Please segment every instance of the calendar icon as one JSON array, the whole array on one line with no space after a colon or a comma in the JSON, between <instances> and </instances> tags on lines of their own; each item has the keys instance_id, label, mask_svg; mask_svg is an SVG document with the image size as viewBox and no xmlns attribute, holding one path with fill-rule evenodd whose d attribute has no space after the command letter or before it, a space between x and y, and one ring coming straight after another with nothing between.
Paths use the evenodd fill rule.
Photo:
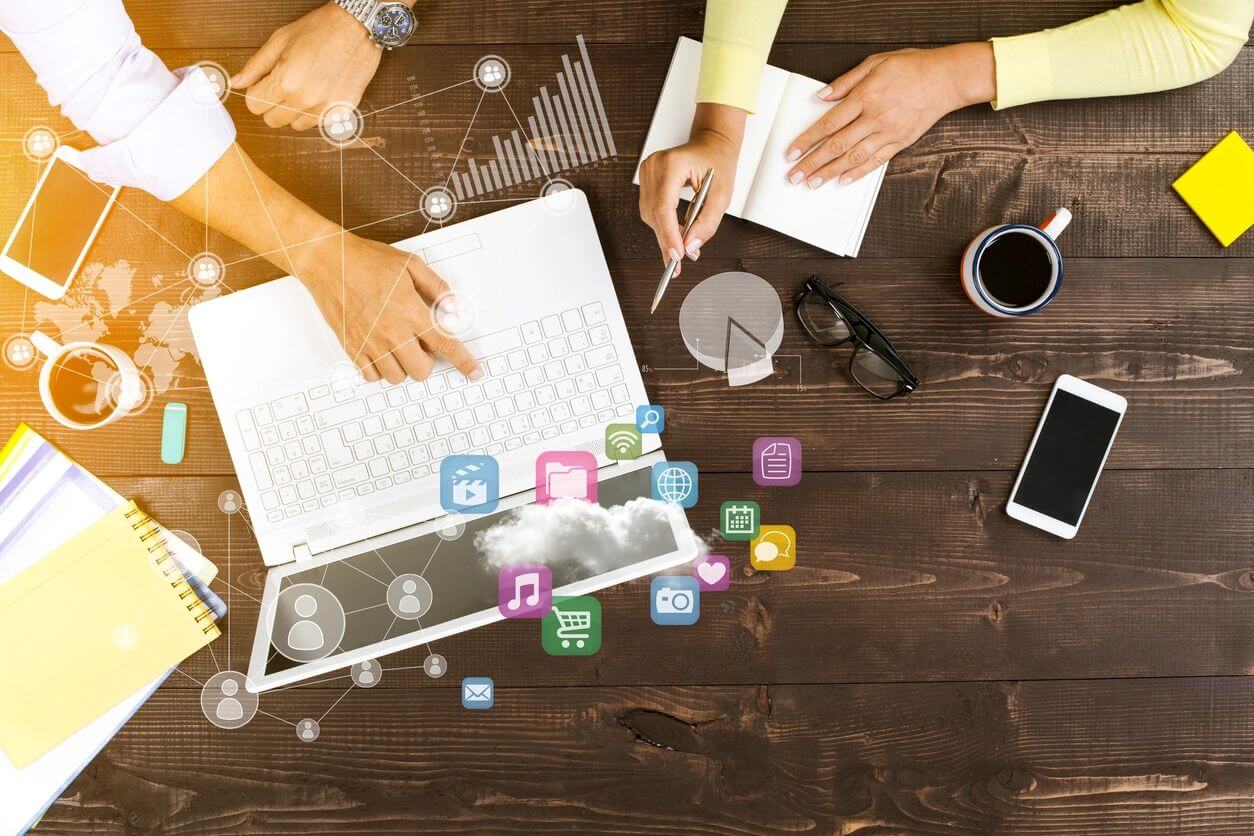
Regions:
<instances>
[{"instance_id":1,"label":"calendar icon","mask_svg":"<svg viewBox=\"0 0 1254 836\"><path fill-rule=\"evenodd\" d=\"M730 541L748 541L757 536L760 528L760 506L755 502L745 500L743 501L729 501L722 504L720 517L721 523L720 530L724 539Z\"/></svg>"}]
</instances>

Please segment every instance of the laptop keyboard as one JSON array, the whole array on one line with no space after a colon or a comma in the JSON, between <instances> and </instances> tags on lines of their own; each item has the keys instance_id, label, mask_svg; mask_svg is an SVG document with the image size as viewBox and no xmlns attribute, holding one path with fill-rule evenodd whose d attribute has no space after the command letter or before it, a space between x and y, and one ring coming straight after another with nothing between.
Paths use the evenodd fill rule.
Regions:
<instances>
[{"instance_id":1,"label":"laptop keyboard","mask_svg":"<svg viewBox=\"0 0 1254 836\"><path fill-rule=\"evenodd\" d=\"M236 419L268 521L275 522L333 505L336 501L386 490L439 471L440 460L450 454L472 452L496 455L567 435L635 412L601 303L596 302L465 342L484 368L484 379L472 383L455 370L437 372L424 381L407 381L398 385L360 383L360 379L319 385L238 411Z\"/></svg>"}]
</instances>

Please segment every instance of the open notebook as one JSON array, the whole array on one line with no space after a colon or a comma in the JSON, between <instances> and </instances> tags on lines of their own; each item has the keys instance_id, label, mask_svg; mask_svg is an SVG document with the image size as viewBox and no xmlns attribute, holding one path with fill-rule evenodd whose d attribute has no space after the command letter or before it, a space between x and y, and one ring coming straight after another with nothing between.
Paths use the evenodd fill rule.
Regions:
<instances>
[{"instance_id":1,"label":"open notebook","mask_svg":"<svg viewBox=\"0 0 1254 836\"><path fill-rule=\"evenodd\" d=\"M833 106L816 96L825 83L768 65L762 72L755 113L748 117L729 214L751 221L838 255L857 256L887 166L883 166L847 187L831 181L816 189L788 183L786 177L793 164L784 157L791 142ZM694 112L702 49L700 42L680 37L640 158L644 160L655 151L680 145L688 139ZM690 200L693 192L687 188L681 196ZM638 169L634 182L639 183Z\"/></svg>"}]
</instances>

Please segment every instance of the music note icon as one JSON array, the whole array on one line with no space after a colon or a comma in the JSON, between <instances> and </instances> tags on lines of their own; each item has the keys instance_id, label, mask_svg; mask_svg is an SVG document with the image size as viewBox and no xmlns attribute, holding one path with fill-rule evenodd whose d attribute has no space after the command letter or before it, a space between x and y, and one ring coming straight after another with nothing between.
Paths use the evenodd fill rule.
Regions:
<instances>
[{"instance_id":1,"label":"music note icon","mask_svg":"<svg viewBox=\"0 0 1254 836\"><path fill-rule=\"evenodd\" d=\"M498 577L498 608L502 615L509 617L541 618L550 611L552 603L552 574L548 566L523 565L502 567Z\"/></svg>"}]
</instances>

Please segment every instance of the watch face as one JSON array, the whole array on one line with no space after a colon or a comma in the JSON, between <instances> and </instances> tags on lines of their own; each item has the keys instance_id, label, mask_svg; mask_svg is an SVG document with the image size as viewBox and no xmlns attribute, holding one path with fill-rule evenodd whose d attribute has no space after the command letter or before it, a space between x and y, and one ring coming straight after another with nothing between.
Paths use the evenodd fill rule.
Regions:
<instances>
[{"instance_id":1,"label":"watch face","mask_svg":"<svg viewBox=\"0 0 1254 836\"><path fill-rule=\"evenodd\" d=\"M394 47L403 45L413 33L415 26L415 19L411 9L400 3L387 3L380 6L374 17L371 27L371 34L375 42L384 47Z\"/></svg>"}]
</instances>

